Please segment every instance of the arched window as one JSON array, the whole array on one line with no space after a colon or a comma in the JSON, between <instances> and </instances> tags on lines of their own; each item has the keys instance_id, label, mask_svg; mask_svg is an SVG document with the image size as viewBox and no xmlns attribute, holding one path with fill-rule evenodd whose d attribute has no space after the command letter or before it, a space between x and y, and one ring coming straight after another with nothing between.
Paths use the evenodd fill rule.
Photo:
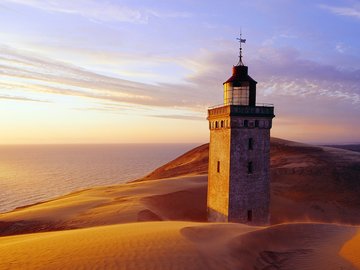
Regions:
<instances>
[{"instance_id":1,"label":"arched window","mask_svg":"<svg viewBox=\"0 0 360 270\"><path fill-rule=\"evenodd\" d=\"M225 121L221 120L221 128L225 127L224 126L224 122Z\"/></svg>"},{"instance_id":2,"label":"arched window","mask_svg":"<svg viewBox=\"0 0 360 270\"><path fill-rule=\"evenodd\" d=\"M216 121L215 124L215 128L218 128L218 121Z\"/></svg>"}]
</instances>

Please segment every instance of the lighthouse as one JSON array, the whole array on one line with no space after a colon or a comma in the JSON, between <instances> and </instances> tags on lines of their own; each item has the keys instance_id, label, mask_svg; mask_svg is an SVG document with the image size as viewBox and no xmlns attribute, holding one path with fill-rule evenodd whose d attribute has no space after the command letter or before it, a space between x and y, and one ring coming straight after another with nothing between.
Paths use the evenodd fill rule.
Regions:
<instances>
[{"instance_id":1,"label":"lighthouse","mask_svg":"<svg viewBox=\"0 0 360 270\"><path fill-rule=\"evenodd\" d=\"M210 133L209 160L207 206L208 220L214 222L237 222L252 225L268 225L270 218L270 132L274 115L274 106L270 104L256 104L256 81L248 75L248 67L243 64L242 45L246 40L240 36L239 40L240 46L239 61L232 69L232 76L223 83L224 99L222 104L208 109L208 117Z\"/></svg>"}]
</instances>

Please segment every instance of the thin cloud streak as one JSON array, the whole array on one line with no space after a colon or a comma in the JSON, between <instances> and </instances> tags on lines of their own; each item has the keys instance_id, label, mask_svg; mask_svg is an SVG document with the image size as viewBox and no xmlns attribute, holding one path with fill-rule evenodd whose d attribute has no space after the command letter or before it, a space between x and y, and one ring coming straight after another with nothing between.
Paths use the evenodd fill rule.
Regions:
<instances>
[{"instance_id":1,"label":"thin cloud streak","mask_svg":"<svg viewBox=\"0 0 360 270\"><path fill-rule=\"evenodd\" d=\"M37 102L46 103L50 103L50 101L45 100L31 99L33 98L22 97L12 96L0 95L0 100L5 100L22 101Z\"/></svg>"},{"instance_id":2,"label":"thin cloud streak","mask_svg":"<svg viewBox=\"0 0 360 270\"><path fill-rule=\"evenodd\" d=\"M152 85L134 82L112 77L106 76L93 72L89 71L73 65L60 62L50 59L41 59L37 57L29 56L23 53L7 48L1 51L0 56L0 74L9 79L6 83L0 81L0 84L9 88L11 79L19 79L25 81L21 86L22 89L35 92L44 92L48 93L99 99L117 102L123 102L141 105L151 106L168 107L177 106L190 108L197 104L188 99L179 100L177 95L179 86L166 84ZM19 84L13 86L19 88ZM1 59L6 59L6 61L1 61Z\"/></svg>"},{"instance_id":3,"label":"thin cloud streak","mask_svg":"<svg viewBox=\"0 0 360 270\"><path fill-rule=\"evenodd\" d=\"M68 14L78 15L82 16L91 20L100 21L113 21L118 22L141 23L146 23L148 20L148 14L139 10L134 9L124 6L117 5L107 2L100 2L92 0L60 1L38 0L6 0L3 2L18 4L28 6L34 8L39 9L50 12L56 12Z\"/></svg>"},{"instance_id":4,"label":"thin cloud streak","mask_svg":"<svg viewBox=\"0 0 360 270\"><path fill-rule=\"evenodd\" d=\"M200 117L202 116L197 116L179 115L172 114L170 115L150 115L151 117L164 118L170 119L187 120L193 120L202 121L206 120L206 116Z\"/></svg>"},{"instance_id":5,"label":"thin cloud streak","mask_svg":"<svg viewBox=\"0 0 360 270\"><path fill-rule=\"evenodd\" d=\"M176 12L172 11L162 12L156 10L144 8L131 8L127 6L109 2L90 0L62 1L38 0L4 0L4 2L23 5L49 12L54 12L72 15L79 15L92 21L103 22L122 22L140 24L147 24L150 17L167 18L187 18L191 16L191 13L187 12Z\"/></svg>"},{"instance_id":6,"label":"thin cloud streak","mask_svg":"<svg viewBox=\"0 0 360 270\"><path fill-rule=\"evenodd\" d=\"M358 19L360 19L360 8L358 7L344 7L325 5L320 5L320 7L331 12L332 13L336 15L352 17L354 17Z\"/></svg>"}]
</instances>

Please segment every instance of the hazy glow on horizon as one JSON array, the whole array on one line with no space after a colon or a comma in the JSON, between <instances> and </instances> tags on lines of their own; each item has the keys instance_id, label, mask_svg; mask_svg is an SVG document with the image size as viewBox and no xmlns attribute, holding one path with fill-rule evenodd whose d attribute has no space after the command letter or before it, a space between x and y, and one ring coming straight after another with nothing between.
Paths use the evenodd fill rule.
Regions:
<instances>
[{"instance_id":1,"label":"hazy glow on horizon","mask_svg":"<svg viewBox=\"0 0 360 270\"><path fill-rule=\"evenodd\" d=\"M265 1L175 1L100 1L90 0L68 1L32 0L4 0L0 5L1 24L0 61L0 144L55 143L207 142L209 134L206 113L206 107L222 103L222 84L231 74L231 66L237 62L238 45L235 39L241 25L247 42L244 49L244 60L252 77L258 81L258 102L274 103L276 116L271 136L306 142L329 143L360 143L360 4L355 1L296 1L286 2L279 0Z\"/></svg>"}]
</instances>

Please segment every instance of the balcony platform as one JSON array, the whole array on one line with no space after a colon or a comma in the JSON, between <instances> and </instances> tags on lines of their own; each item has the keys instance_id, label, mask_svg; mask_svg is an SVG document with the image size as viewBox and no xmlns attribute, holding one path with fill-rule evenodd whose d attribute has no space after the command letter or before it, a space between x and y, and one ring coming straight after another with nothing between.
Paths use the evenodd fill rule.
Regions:
<instances>
[{"instance_id":1,"label":"balcony platform","mask_svg":"<svg viewBox=\"0 0 360 270\"><path fill-rule=\"evenodd\" d=\"M260 104L256 104L256 106L231 105L224 105L224 104L213 106L208 109L208 117L225 116L246 116L269 117L274 117L274 105L272 104L266 104L262 103Z\"/></svg>"}]
</instances>

